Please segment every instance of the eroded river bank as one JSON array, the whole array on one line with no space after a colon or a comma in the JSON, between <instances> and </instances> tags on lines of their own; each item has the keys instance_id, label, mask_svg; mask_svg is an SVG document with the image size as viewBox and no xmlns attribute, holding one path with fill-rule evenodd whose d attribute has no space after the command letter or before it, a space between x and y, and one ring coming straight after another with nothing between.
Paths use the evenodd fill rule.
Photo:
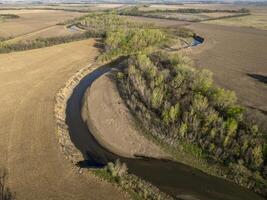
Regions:
<instances>
[{"instance_id":1,"label":"eroded river bank","mask_svg":"<svg viewBox=\"0 0 267 200\"><path fill-rule=\"evenodd\" d=\"M112 153L107 149L99 144L92 133L94 127L87 127L86 123L84 123L81 116L82 100L86 89L98 78L113 69L107 65L97 69L83 78L74 90L68 101L67 110L66 122L69 127L70 136L73 143L80 151L83 155L87 168L100 166L114 160L119 159L127 164L130 173L132 173L150 182L164 192L178 199L199 199L212 200L217 199L222 200L255 199L264 199L256 194L248 190L230 182L217 177L206 174L189 166L176 162L168 160L150 159L151 158L141 159L131 159L118 156Z\"/></svg>"}]
</instances>

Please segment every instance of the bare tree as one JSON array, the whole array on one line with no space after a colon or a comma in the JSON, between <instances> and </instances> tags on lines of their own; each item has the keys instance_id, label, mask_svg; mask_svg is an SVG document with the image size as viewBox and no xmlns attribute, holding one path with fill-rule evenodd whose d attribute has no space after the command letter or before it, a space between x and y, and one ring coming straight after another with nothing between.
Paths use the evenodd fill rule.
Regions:
<instances>
[{"instance_id":1,"label":"bare tree","mask_svg":"<svg viewBox=\"0 0 267 200\"><path fill-rule=\"evenodd\" d=\"M3 169L0 169L0 200L15 200L15 194L11 192L8 186L7 185L8 172L7 171L4 167Z\"/></svg>"}]
</instances>

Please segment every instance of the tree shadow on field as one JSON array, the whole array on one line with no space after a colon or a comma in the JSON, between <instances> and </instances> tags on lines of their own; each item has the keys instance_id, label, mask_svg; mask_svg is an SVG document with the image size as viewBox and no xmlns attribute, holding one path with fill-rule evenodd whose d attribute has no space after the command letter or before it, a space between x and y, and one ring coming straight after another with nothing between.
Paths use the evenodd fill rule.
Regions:
<instances>
[{"instance_id":1,"label":"tree shadow on field","mask_svg":"<svg viewBox=\"0 0 267 200\"><path fill-rule=\"evenodd\" d=\"M258 74L255 74L247 73L247 75L263 83L267 84L267 76L262 75Z\"/></svg>"},{"instance_id":2,"label":"tree shadow on field","mask_svg":"<svg viewBox=\"0 0 267 200\"><path fill-rule=\"evenodd\" d=\"M8 173L6 169L4 168L0 168L0 200L15 200L15 193L11 192L10 188L7 185Z\"/></svg>"},{"instance_id":3,"label":"tree shadow on field","mask_svg":"<svg viewBox=\"0 0 267 200\"><path fill-rule=\"evenodd\" d=\"M98 39L94 40L97 42L94 44L95 49L96 47L100 53L103 53L105 50L105 46L102 39Z\"/></svg>"}]
</instances>

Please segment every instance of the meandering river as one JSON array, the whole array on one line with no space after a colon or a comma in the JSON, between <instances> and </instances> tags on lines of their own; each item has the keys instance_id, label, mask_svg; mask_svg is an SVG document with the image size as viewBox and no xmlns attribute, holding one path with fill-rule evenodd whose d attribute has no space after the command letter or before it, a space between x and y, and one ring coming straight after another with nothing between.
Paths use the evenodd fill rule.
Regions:
<instances>
[{"instance_id":1,"label":"meandering river","mask_svg":"<svg viewBox=\"0 0 267 200\"><path fill-rule=\"evenodd\" d=\"M95 167L101 165L119 158L119 159L127 164L130 173L132 173L150 182L161 190L177 199L194 200L198 199L202 200L256 200L265 199L248 190L230 182L220 178L206 174L189 166L173 161L153 159L129 159L118 156L110 152L99 144L90 132L87 126L83 121L81 117L81 113L82 101L85 90L98 78L104 74L109 72L112 68L108 66L104 66L97 69L82 79L78 85L74 90L68 101L66 113L67 113L66 122L68 125L71 139L74 144L80 151L82 153L85 160L81 161L84 167Z\"/></svg>"}]
</instances>

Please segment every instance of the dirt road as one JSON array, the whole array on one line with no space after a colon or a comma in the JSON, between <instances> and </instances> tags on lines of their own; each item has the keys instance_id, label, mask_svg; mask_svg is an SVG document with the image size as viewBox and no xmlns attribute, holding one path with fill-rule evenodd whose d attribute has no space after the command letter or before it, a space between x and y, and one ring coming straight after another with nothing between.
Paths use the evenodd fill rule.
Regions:
<instances>
[{"instance_id":1,"label":"dirt road","mask_svg":"<svg viewBox=\"0 0 267 200\"><path fill-rule=\"evenodd\" d=\"M6 54L0 55L0 136L0 166L7 167L9 174L9 184L12 191L15 191L19 200L24 199L65 199L122 199L126 197L109 183L102 182L90 175L79 174L64 157L58 148L57 139L55 134L54 105L55 102L54 97L58 89L61 88L71 75L84 66L93 61L98 52L93 46L95 40L86 40L52 47L16 53Z\"/></svg>"}]
</instances>

